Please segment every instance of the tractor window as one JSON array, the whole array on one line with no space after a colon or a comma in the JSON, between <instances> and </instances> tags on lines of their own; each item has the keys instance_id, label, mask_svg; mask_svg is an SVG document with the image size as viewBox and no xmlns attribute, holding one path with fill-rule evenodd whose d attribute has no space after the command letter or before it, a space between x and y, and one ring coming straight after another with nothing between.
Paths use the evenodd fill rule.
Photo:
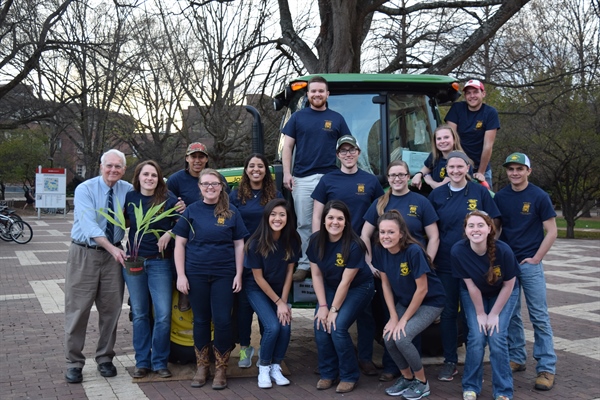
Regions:
<instances>
[{"instance_id":1,"label":"tractor window","mask_svg":"<svg viewBox=\"0 0 600 400\"><path fill-rule=\"evenodd\" d=\"M359 168L363 170L377 175L381 173L382 167L382 158L380 155L381 148L379 131L374 135L369 135L374 126L380 126L380 105L373 103L372 99L377 94L347 94L339 95L331 94L328 100L329 107L343 115L353 136L357 138L361 151L358 163Z\"/></svg>"},{"instance_id":2,"label":"tractor window","mask_svg":"<svg viewBox=\"0 0 600 400\"><path fill-rule=\"evenodd\" d=\"M434 122L431 117L428 107L428 97L421 95L395 94L390 94L388 98L389 122L390 120L389 133L389 141L390 161L402 159L408 163L412 174L418 171L422 166L425 159L431 150L431 141Z\"/></svg>"}]
</instances>

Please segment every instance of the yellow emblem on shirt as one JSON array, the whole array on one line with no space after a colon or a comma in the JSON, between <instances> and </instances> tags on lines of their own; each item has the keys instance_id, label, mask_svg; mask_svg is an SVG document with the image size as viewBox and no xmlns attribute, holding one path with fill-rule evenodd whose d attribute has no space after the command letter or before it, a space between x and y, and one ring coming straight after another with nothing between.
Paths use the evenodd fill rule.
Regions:
<instances>
[{"instance_id":1,"label":"yellow emblem on shirt","mask_svg":"<svg viewBox=\"0 0 600 400\"><path fill-rule=\"evenodd\" d=\"M408 276L410 272L407 262L402 262L400 265L400 270L401 276Z\"/></svg>"},{"instance_id":2,"label":"yellow emblem on shirt","mask_svg":"<svg viewBox=\"0 0 600 400\"><path fill-rule=\"evenodd\" d=\"M365 185L363 184L357 184L357 189L358 193L364 193L365 191Z\"/></svg>"},{"instance_id":3,"label":"yellow emblem on shirt","mask_svg":"<svg viewBox=\"0 0 600 400\"><path fill-rule=\"evenodd\" d=\"M345 262L341 253L337 253L336 256L335 266L338 267L344 267L346 266Z\"/></svg>"},{"instance_id":4,"label":"yellow emblem on shirt","mask_svg":"<svg viewBox=\"0 0 600 400\"><path fill-rule=\"evenodd\" d=\"M217 224L220 225L224 225L225 219L224 217L220 216L219 216L217 220Z\"/></svg>"},{"instance_id":5,"label":"yellow emblem on shirt","mask_svg":"<svg viewBox=\"0 0 600 400\"><path fill-rule=\"evenodd\" d=\"M409 212L408 216L418 217L417 216L418 205L409 205Z\"/></svg>"},{"instance_id":6,"label":"yellow emblem on shirt","mask_svg":"<svg viewBox=\"0 0 600 400\"><path fill-rule=\"evenodd\" d=\"M477 210L477 199L468 199L468 210L471 211Z\"/></svg>"},{"instance_id":7,"label":"yellow emblem on shirt","mask_svg":"<svg viewBox=\"0 0 600 400\"><path fill-rule=\"evenodd\" d=\"M331 130L332 126L332 121L326 120L324 124L324 129L329 130Z\"/></svg>"},{"instance_id":8,"label":"yellow emblem on shirt","mask_svg":"<svg viewBox=\"0 0 600 400\"><path fill-rule=\"evenodd\" d=\"M530 210L531 203L529 202L524 202L522 208L522 214L529 214Z\"/></svg>"},{"instance_id":9,"label":"yellow emblem on shirt","mask_svg":"<svg viewBox=\"0 0 600 400\"><path fill-rule=\"evenodd\" d=\"M477 129L481 129L483 126L483 121L477 121L476 126L475 128Z\"/></svg>"},{"instance_id":10,"label":"yellow emblem on shirt","mask_svg":"<svg viewBox=\"0 0 600 400\"><path fill-rule=\"evenodd\" d=\"M496 276L500 278L502 276L501 269L499 265L495 266L494 265L493 271Z\"/></svg>"}]
</instances>

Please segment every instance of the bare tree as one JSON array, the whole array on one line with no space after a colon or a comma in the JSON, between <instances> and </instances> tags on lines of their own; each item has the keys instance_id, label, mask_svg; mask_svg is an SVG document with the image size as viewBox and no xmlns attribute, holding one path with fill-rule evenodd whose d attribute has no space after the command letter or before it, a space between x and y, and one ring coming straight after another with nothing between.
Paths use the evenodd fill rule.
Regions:
<instances>
[{"instance_id":1,"label":"bare tree","mask_svg":"<svg viewBox=\"0 0 600 400\"><path fill-rule=\"evenodd\" d=\"M575 221L586 214L600 196L599 160L600 148L600 121L598 106L600 91L600 20L596 10L587 0L543 1L534 0L528 8L527 18L518 18L512 23L507 25L493 44L494 73L491 77L499 86L494 98L503 122L495 148L495 160L498 165L512 151L527 151L534 164L533 180L552 193L553 200L561 207L567 224L567 237L574 237Z\"/></svg>"},{"instance_id":2,"label":"bare tree","mask_svg":"<svg viewBox=\"0 0 600 400\"><path fill-rule=\"evenodd\" d=\"M173 58L168 46L167 33L162 28L161 21L149 12L146 12L136 19L133 39L140 55L139 65L131 67L130 81L131 86L122 99L122 111L137 122L135 130L128 132L121 138L129 144L140 159L153 159L159 162L165 175L181 168L182 157L179 149L185 139L182 129L183 106L185 102L185 91L172 65L178 60Z\"/></svg>"},{"instance_id":3,"label":"bare tree","mask_svg":"<svg viewBox=\"0 0 600 400\"><path fill-rule=\"evenodd\" d=\"M37 65L43 53L54 47L53 29L58 24L73 0L66 0L52 4L42 0L32 0L22 1L6 0L0 7L0 77L8 83L0 87L0 99L22 82Z\"/></svg>"},{"instance_id":4,"label":"bare tree","mask_svg":"<svg viewBox=\"0 0 600 400\"><path fill-rule=\"evenodd\" d=\"M260 46L268 41L264 33L268 26L269 16L267 0L241 0L230 4L216 3L205 4L201 7L192 6L181 10L181 19L177 19L163 8L162 19L171 51L177 78L192 106L184 116L184 123L188 142L195 140L205 141L211 149L212 166L239 165L249 151L250 135L249 117L243 106L253 86L253 80L263 79L259 68L266 58L269 48Z\"/></svg>"},{"instance_id":5,"label":"bare tree","mask_svg":"<svg viewBox=\"0 0 600 400\"><path fill-rule=\"evenodd\" d=\"M42 58L38 76L31 77L31 82L38 85L38 90L42 96L61 106L61 110L54 122L81 153L81 161L86 167L85 179L98 173L99 157L106 149L114 146L125 132L133 130L135 122L119 114L122 109L122 103L131 87L129 76L131 66L139 64L139 55L135 49L127 46L131 38L131 16L132 8L115 6L105 3L101 4L94 8L84 3L76 3L59 24L56 33L62 45L54 55Z\"/></svg>"},{"instance_id":6,"label":"bare tree","mask_svg":"<svg viewBox=\"0 0 600 400\"><path fill-rule=\"evenodd\" d=\"M387 72L418 70L430 73L447 74L466 60L490 38L497 32L499 28L521 9L530 0L422 1L418 2L375 0L318 0L320 27L313 48L301 34L307 27L295 26L288 0L278 0L280 16L281 36L278 40L284 51L294 54L302 60L304 68L311 73L326 72L360 72L364 67L362 57L367 42L371 60L377 60L378 65L369 65L366 69ZM489 12L489 17L484 19L482 10ZM367 40L373 33L377 41Z\"/></svg>"}]
</instances>

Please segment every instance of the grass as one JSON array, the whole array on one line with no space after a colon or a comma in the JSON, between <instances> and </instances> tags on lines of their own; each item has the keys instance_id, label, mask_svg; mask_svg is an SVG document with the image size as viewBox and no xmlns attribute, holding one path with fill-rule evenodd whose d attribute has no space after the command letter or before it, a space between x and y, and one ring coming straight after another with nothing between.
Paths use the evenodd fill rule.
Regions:
<instances>
[{"instance_id":1,"label":"grass","mask_svg":"<svg viewBox=\"0 0 600 400\"><path fill-rule=\"evenodd\" d=\"M587 228L592 229L600 229L600 218L581 218L576 221L575 229L585 229ZM562 217L557 217L556 221L558 228L566 228L567 225L565 219Z\"/></svg>"},{"instance_id":2,"label":"grass","mask_svg":"<svg viewBox=\"0 0 600 400\"><path fill-rule=\"evenodd\" d=\"M600 231L587 231L575 230L574 237L575 235L575 239L600 240ZM559 229L558 232L558 238L566 238L566 229Z\"/></svg>"},{"instance_id":3,"label":"grass","mask_svg":"<svg viewBox=\"0 0 600 400\"><path fill-rule=\"evenodd\" d=\"M597 218L581 218L576 220L575 231L575 239L583 239L600 240L600 218L596 217ZM558 230L558 238L566 238L566 220L562 217L557 217L556 219ZM597 231L586 231L581 229L594 229Z\"/></svg>"}]
</instances>

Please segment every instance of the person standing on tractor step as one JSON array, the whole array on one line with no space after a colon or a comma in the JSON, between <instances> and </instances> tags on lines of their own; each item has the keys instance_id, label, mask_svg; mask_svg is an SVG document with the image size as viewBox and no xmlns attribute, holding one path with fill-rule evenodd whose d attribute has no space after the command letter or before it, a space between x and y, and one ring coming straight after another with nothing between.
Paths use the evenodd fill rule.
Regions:
<instances>
[{"instance_id":1,"label":"person standing on tractor step","mask_svg":"<svg viewBox=\"0 0 600 400\"><path fill-rule=\"evenodd\" d=\"M463 91L465 98L465 102L454 102L445 118L446 123L452 127L458 134L464 151L474 163L474 169L473 178L482 181L486 181L492 188L491 154L497 131L500 127L498 113L495 108L483 103L486 94L483 83L478 80L472 79L465 84Z\"/></svg>"},{"instance_id":2,"label":"person standing on tractor step","mask_svg":"<svg viewBox=\"0 0 600 400\"><path fill-rule=\"evenodd\" d=\"M534 332L533 356L537 360L535 388L539 390L550 390L553 386L557 358L553 343L553 335L546 298L546 285L542 260L553 244L557 236L556 215L549 195L538 187L528 182L528 178L531 173L531 165L528 157L520 152L509 155L504 164L510 184L498 192L494 199L501 213L502 229L500 238L512 248L520 264L521 270L518 279L524 293L530 318ZM521 302L520 295L510 321L508 338L510 363L513 372L524 371L526 367L526 353L524 328L521 316Z\"/></svg>"},{"instance_id":3,"label":"person standing on tractor step","mask_svg":"<svg viewBox=\"0 0 600 400\"><path fill-rule=\"evenodd\" d=\"M72 242L69 249L65 278L65 351L67 366L65 378L68 383L78 383L83 380L82 371L86 359L83 353L88 322L92 307L95 303L99 317L99 336L95 356L98 370L103 377L113 377L117 375L117 370L113 363L117 326L123 303L124 285L122 270L126 255L121 245L125 232L100 215L96 210L109 208L114 211L118 207L124 207L126 194L134 187L129 183L122 180L126 167L125 154L112 148L101 156L100 176L88 180L80 184L75 191L74 203L75 207L73 227L71 233Z\"/></svg>"},{"instance_id":4,"label":"person standing on tractor step","mask_svg":"<svg viewBox=\"0 0 600 400\"><path fill-rule=\"evenodd\" d=\"M302 241L302 256L299 261L297 270L293 276L293 281L303 281L306 277L310 267L306 254L309 238L312 232L313 201L311 194L324 174L337 170L336 161L336 145L339 138L345 135L352 135L342 115L328 108L327 101L329 94L327 81L323 77L315 76L308 81L308 90L307 95L310 106L293 113L290 119L281 131L284 135L284 143L282 152L283 176L283 186L292 192L297 220L297 228ZM293 171L292 168L292 156L294 152L295 147Z\"/></svg>"}]
</instances>

